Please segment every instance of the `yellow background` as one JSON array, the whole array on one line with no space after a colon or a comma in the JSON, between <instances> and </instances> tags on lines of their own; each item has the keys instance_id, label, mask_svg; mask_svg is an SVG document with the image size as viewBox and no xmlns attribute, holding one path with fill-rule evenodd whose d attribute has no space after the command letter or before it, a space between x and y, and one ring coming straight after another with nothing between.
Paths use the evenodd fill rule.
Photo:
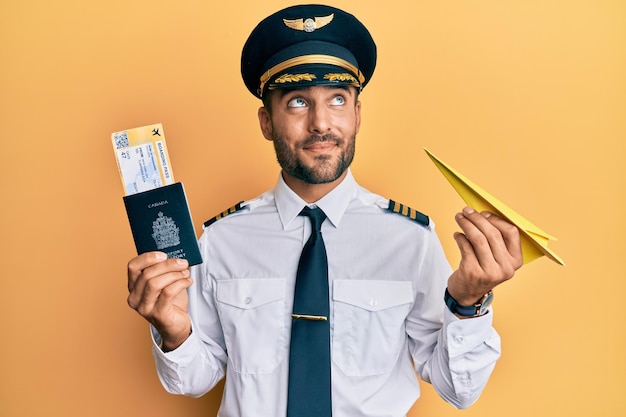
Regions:
<instances>
[{"instance_id":1,"label":"yellow background","mask_svg":"<svg viewBox=\"0 0 626 417\"><path fill-rule=\"evenodd\" d=\"M153 368L147 324L126 305L125 265L135 251L122 202L122 192L109 133L162 121L176 178L185 183L196 225L240 200L250 198L273 186L278 171L271 145L260 136L255 115L259 102L245 90L239 74L239 54L245 38L260 18L293 2L284 1L2 0L0 7L0 255L0 415L9 417L140 416L213 416L220 397L219 389L198 400L173 396L162 391ZM545 258L532 262L496 291L496 326L503 338L503 355L483 396L468 411L458 412L439 399L428 385L410 416L626 416L626 351L624 248L625 225L626 53L626 2L619 0L525 0L386 1L346 0L333 3L356 14L371 30L379 46L379 64L372 81L362 95L364 117L353 171L363 186L432 215L452 264L459 260L451 235L456 229L453 216L463 203L423 152L424 146L558 239L550 245L568 264L563 268Z\"/></svg>"}]
</instances>

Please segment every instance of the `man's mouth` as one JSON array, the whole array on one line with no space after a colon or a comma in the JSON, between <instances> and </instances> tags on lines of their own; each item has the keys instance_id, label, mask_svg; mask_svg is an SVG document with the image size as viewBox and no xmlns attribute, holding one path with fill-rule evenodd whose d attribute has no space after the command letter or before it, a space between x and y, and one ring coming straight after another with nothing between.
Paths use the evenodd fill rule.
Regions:
<instances>
[{"instance_id":1,"label":"man's mouth","mask_svg":"<svg viewBox=\"0 0 626 417\"><path fill-rule=\"evenodd\" d=\"M327 152L337 147L339 143L339 139L333 137L331 138L321 137L323 138L312 138L307 140L302 147L306 151L317 153L322 153Z\"/></svg>"},{"instance_id":2,"label":"man's mouth","mask_svg":"<svg viewBox=\"0 0 626 417\"><path fill-rule=\"evenodd\" d=\"M318 142L304 147L304 150L311 152L319 153L323 153L328 151L336 147L336 143L334 142L326 141L324 142Z\"/></svg>"}]
</instances>

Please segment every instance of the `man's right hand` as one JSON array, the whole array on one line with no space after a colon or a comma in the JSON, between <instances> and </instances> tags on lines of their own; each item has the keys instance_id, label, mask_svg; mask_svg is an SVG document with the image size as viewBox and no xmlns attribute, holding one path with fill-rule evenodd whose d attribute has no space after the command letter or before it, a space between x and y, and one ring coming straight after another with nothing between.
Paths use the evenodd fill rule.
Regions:
<instances>
[{"instance_id":1,"label":"man's right hand","mask_svg":"<svg viewBox=\"0 0 626 417\"><path fill-rule=\"evenodd\" d=\"M188 296L186 290L192 283L187 261L183 259L168 259L163 252L146 252L128 261L128 288L130 293L128 297L128 304L155 327L163 339L162 350L167 351L175 349L187 339L191 331L191 322L188 312Z\"/></svg>"}]
</instances>

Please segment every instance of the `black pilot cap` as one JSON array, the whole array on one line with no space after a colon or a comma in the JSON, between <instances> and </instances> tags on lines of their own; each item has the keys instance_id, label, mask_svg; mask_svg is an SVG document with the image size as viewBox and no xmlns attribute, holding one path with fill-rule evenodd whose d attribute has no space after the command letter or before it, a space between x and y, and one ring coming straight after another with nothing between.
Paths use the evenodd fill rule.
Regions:
<instances>
[{"instance_id":1,"label":"black pilot cap","mask_svg":"<svg viewBox=\"0 0 626 417\"><path fill-rule=\"evenodd\" d=\"M250 35L243 48L241 62L241 71L244 82L249 91L260 99L266 91L281 88L296 88L317 85L352 85L362 89L369 81L374 71L376 63L376 46L369 32L363 24L352 15L339 9L323 5L299 5L286 8L271 15L260 22Z\"/></svg>"}]
</instances>

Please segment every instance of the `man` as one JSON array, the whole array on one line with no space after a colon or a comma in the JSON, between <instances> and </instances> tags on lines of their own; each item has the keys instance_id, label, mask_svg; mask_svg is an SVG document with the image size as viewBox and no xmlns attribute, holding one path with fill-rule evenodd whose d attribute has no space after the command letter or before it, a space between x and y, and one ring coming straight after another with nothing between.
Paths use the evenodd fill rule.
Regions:
<instances>
[{"instance_id":1,"label":"man","mask_svg":"<svg viewBox=\"0 0 626 417\"><path fill-rule=\"evenodd\" d=\"M522 263L518 229L495 216L465 208L455 219L463 232L455 235L462 257L458 270L450 270L431 221L424 215L359 187L349 169L361 120L360 90L369 82L375 67L376 47L367 29L352 15L328 6L309 5L289 7L266 18L253 30L242 52L242 76L250 92L264 101L257 114L263 136L273 143L282 170L275 188L207 222L200 243L204 263L189 271L187 263L156 252L142 254L128 262L129 304L152 324L153 350L160 379L169 392L200 397L226 376L220 416L404 416L420 394L415 371L455 407L467 407L478 398L499 356L499 337L492 327L492 314L488 308L492 288L513 276ZM322 217L314 221L298 214L312 209ZM302 278L310 268L317 268L318 280ZM307 261L310 247L322 248ZM302 333L309 338L300 349ZM300 312L301 302L311 304ZM298 266L305 261L317 266ZM312 311L327 303L320 313Z\"/></svg>"}]
</instances>

